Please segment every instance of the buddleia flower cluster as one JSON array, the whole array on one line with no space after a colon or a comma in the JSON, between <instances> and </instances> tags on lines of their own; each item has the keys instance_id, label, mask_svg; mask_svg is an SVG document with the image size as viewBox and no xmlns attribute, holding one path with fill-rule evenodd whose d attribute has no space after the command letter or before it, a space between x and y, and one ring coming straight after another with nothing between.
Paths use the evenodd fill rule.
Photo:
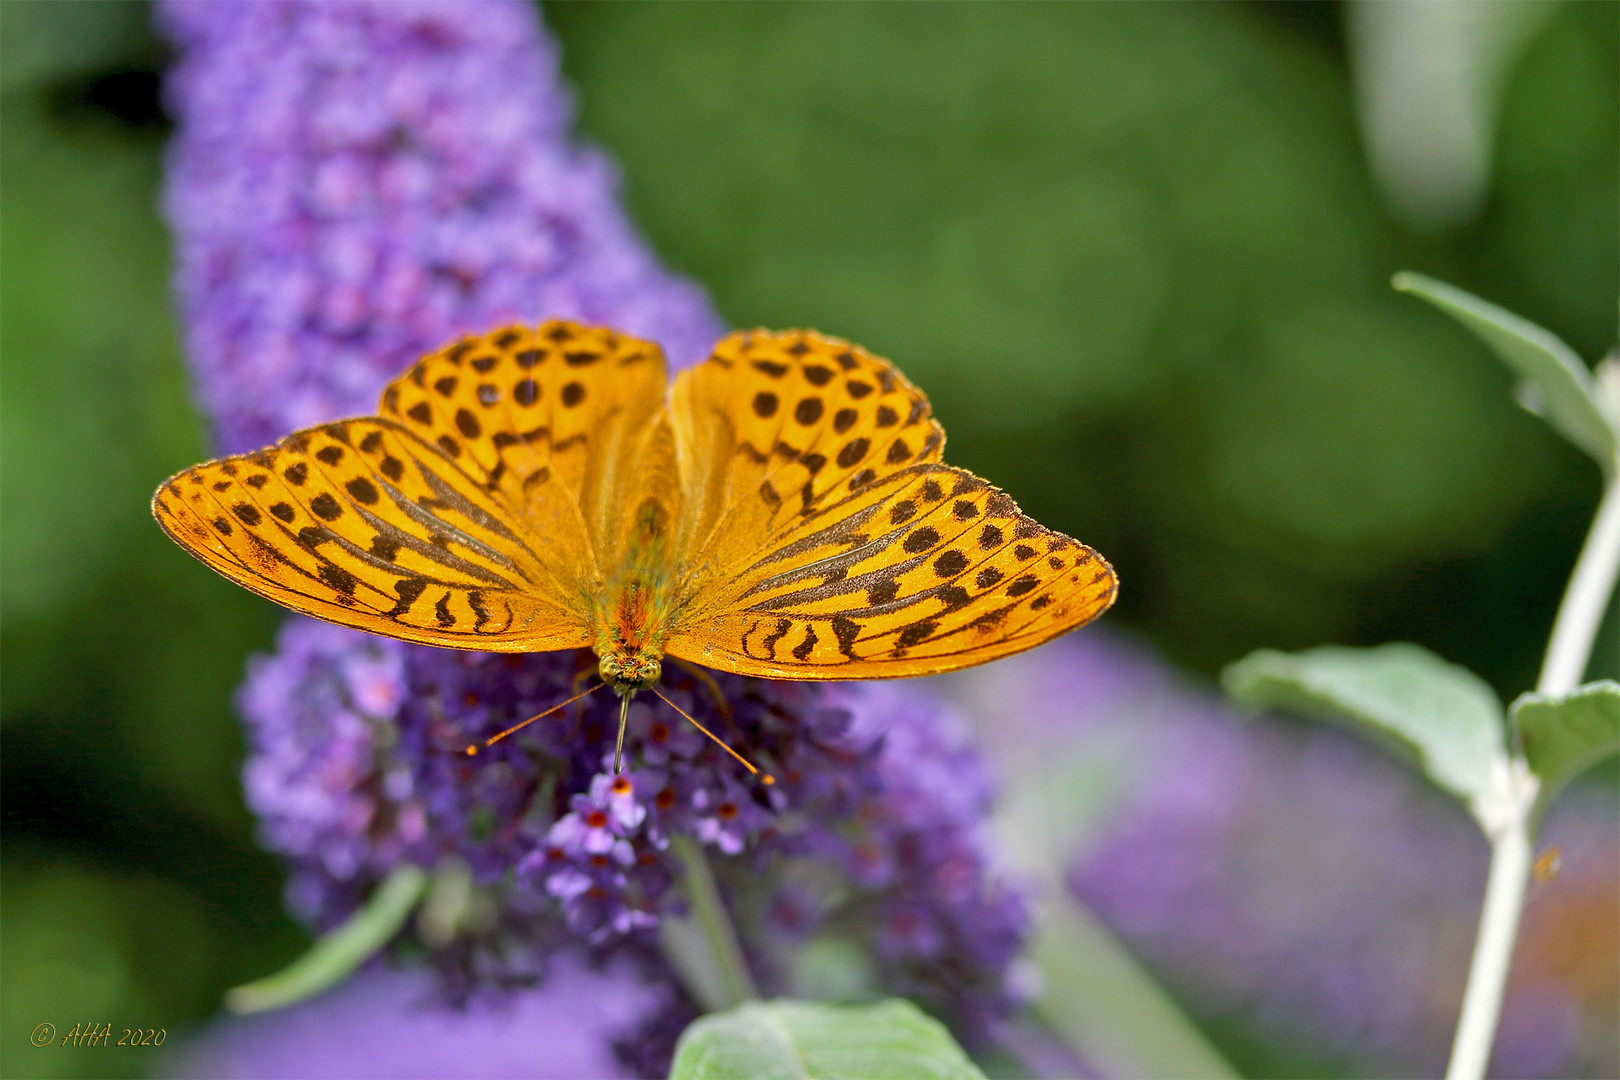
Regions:
<instances>
[{"instance_id":1,"label":"buddleia flower cluster","mask_svg":"<svg viewBox=\"0 0 1620 1080\"><path fill-rule=\"evenodd\" d=\"M181 56L168 77L165 96L180 126L169 154L164 210L176 238L176 284L196 391L223 453L258 448L300 427L374 411L381 387L428 351L460 336L543 315L604 325L659 343L677 367L698 362L724 330L699 287L663 271L617 203L615 167L602 152L570 140L571 104L559 81L557 48L538 28L531 6L514 0L339 0L333 3L274 0L260 4L166 3L157 16Z\"/></svg>"},{"instance_id":2,"label":"buddleia flower cluster","mask_svg":"<svg viewBox=\"0 0 1620 1080\"><path fill-rule=\"evenodd\" d=\"M591 654L498 655L431 650L295 617L284 626L273 654L254 660L239 699L250 747L243 778L263 843L289 864L289 906L316 931L348 919L399 866L421 866L433 879L427 900L394 951L436 967L447 996L460 1003L541 983L564 957L635 968L665 1003L620 1038L621 1060L636 1071L658 1072L697 1004L659 946L661 927L686 915L679 845L690 842L718 880L753 977L765 994L792 992L802 980L797 959L828 941L852 949L854 982L928 1004L970 1039L1017 1004L1007 978L1029 920L1023 897L996 875L984 829L992 788L979 754L939 704L906 687L828 688L704 673L668 663L660 689L678 706L776 777L762 785L665 703L644 694L630 706L626 773L610 769L618 702L603 689L468 757L464 749L571 698L595 680ZM600 153L572 142L555 50L522 0L323 3L165 4L159 14L180 55L167 92L178 122L164 205L177 239L179 293L199 396L224 451L260 445L298 427L372 410L379 388L414 359L457 335L508 322L570 316L660 342L676 368L697 361L721 330L701 290L662 271L616 204L614 171Z\"/></svg>"},{"instance_id":3,"label":"buddleia flower cluster","mask_svg":"<svg viewBox=\"0 0 1620 1080\"><path fill-rule=\"evenodd\" d=\"M331 927L352 913L391 869L406 861L443 875L464 873L478 892L431 954L455 993L538 982L559 949L584 948L597 957L633 956L652 978L673 978L654 945L661 918L685 914L672 838L691 837L713 865L762 991L787 994L795 988L794 957L818 937L855 945L872 966L873 986L931 1004L969 1036L983 1033L1016 1002L1007 980L1028 920L1024 896L993 877L984 823L992 798L991 778L964 728L927 696L897 685L820 687L674 669L661 687L670 701L744 748L777 782L762 786L664 702L637 699L630 708L626 773L610 772L618 703L604 690L468 757L464 748L568 697L594 667L589 654L492 655L402 645L296 619L283 630L277 654L255 660L241 699L252 745L247 790L267 844L290 859L290 903L313 927Z\"/></svg>"}]
</instances>

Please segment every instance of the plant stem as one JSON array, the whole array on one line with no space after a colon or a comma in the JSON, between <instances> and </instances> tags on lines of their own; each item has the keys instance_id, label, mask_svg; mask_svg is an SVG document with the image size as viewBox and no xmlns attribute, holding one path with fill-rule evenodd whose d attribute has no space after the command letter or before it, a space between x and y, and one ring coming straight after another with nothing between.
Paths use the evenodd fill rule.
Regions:
<instances>
[{"instance_id":1,"label":"plant stem","mask_svg":"<svg viewBox=\"0 0 1620 1080\"><path fill-rule=\"evenodd\" d=\"M701 847L688 836L673 836L670 847L683 864L683 886L697 929L701 931L702 955L698 957L688 945L665 950L678 967L688 984L700 998L702 1004L712 1012L726 1009L759 997L736 935Z\"/></svg>"},{"instance_id":2,"label":"plant stem","mask_svg":"<svg viewBox=\"0 0 1620 1080\"><path fill-rule=\"evenodd\" d=\"M1587 666L1596 632L1615 585L1617 571L1620 567L1620 482L1610 480L1560 605L1537 688L1541 694L1566 695L1579 684Z\"/></svg>"},{"instance_id":3,"label":"plant stem","mask_svg":"<svg viewBox=\"0 0 1620 1080\"><path fill-rule=\"evenodd\" d=\"M1479 1080L1484 1077L1496 1030L1530 872L1532 843L1529 820L1536 782L1527 770L1510 765L1507 781L1512 801L1506 818L1490 836L1492 854L1478 934L1446 1080Z\"/></svg>"},{"instance_id":4,"label":"plant stem","mask_svg":"<svg viewBox=\"0 0 1620 1080\"><path fill-rule=\"evenodd\" d=\"M239 1015L261 1012L290 1005L324 991L340 982L389 942L404 924L429 885L429 875L416 865L402 864L393 869L362 908L341 925L317 940L307 952L280 972L230 990L225 996L227 1010Z\"/></svg>"},{"instance_id":5,"label":"plant stem","mask_svg":"<svg viewBox=\"0 0 1620 1080\"><path fill-rule=\"evenodd\" d=\"M1479 930L1446 1080L1480 1080L1485 1074L1498 1021L1532 863L1531 818L1538 782L1518 753L1502 760L1500 792L1479 815L1491 844L1492 856ZM1576 688L1584 675L1601 618L1613 593L1620 559L1620 469L1610 469L1602 500L1559 607L1537 688L1541 694L1563 696Z\"/></svg>"}]
</instances>

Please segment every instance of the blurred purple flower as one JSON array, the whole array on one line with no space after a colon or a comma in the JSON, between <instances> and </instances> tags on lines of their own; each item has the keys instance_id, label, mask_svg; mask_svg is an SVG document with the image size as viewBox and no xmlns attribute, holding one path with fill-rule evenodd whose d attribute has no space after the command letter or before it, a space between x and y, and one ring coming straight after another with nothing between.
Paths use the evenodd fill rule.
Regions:
<instances>
[{"instance_id":1,"label":"blurred purple flower","mask_svg":"<svg viewBox=\"0 0 1620 1080\"><path fill-rule=\"evenodd\" d=\"M828 689L719 675L724 702L672 663L661 686L675 703L758 758L781 782L763 789L663 703L639 699L632 707L626 778L608 774L617 701L600 693L468 758L462 748L570 697L595 660L585 653L503 656L424 649L295 618L284 627L275 655L255 661L239 701L250 732L246 789L266 846L288 859L290 906L317 928L346 918L393 867L408 861L473 888L445 925L414 931L455 997L474 1003L488 987L534 984L568 954L627 963L666 994L637 1030L616 1039L620 1060L643 1072L659 1071L693 1010L656 948L658 920L681 910L669 837L688 834L708 851L762 987L781 993L792 979L785 948L820 934L852 938L874 955L882 988L927 1000L971 1036L1015 1004L1005 977L1028 920L1021 895L996 881L982 825L991 792L982 762L954 723L915 689ZM571 315L660 341L677 367L696 361L722 330L701 291L664 273L618 209L610 164L569 140L570 102L558 79L556 51L520 0L327 3L164 4L160 15L182 53L168 92L179 123L165 203L180 253L177 279L200 396L226 451L260 445L301 426L371 409L382 384L431 347L499 322Z\"/></svg>"},{"instance_id":2,"label":"blurred purple flower","mask_svg":"<svg viewBox=\"0 0 1620 1080\"><path fill-rule=\"evenodd\" d=\"M254 1080L265 1077L346 1080L457 1080L537 1080L631 1076L612 1055L612 1043L659 1014L666 1005L667 988L642 982L627 964L593 972L572 958L558 960L543 987L502 996L477 998L462 1009L448 1008L422 973L365 972L319 1000L267 1015L218 1021L191 1041L168 1063L163 1075L230 1080Z\"/></svg>"},{"instance_id":3,"label":"blurred purple flower","mask_svg":"<svg viewBox=\"0 0 1620 1080\"><path fill-rule=\"evenodd\" d=\"M958 687L1003 739L1022 740L1050 760L1081 761L1113 791L1068 871L1070 887L1206 1021L1257 1026L1271 1052L1356 1073L1427 1076L1443 1070L1466 976L1486 870L1487 845L1459 806L1366 743L1332 726L1270 718L1247 722L1214 694L1189 687L1146 650L1094 631L959 677ZM1542 846L1563 845L1564 873L1530 898L1494 1060L1493 1076L1612 1075L1619 1061L1613 1024L1620 953L1620 836L1613 798L1588 788L1555 805Z\"/></svg>"}]
</instances>

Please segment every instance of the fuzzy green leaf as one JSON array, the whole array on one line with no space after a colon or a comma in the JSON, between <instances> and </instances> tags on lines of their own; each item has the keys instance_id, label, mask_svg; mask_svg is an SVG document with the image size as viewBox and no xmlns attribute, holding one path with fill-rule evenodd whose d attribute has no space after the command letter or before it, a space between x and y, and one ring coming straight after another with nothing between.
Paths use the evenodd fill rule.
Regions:
<instances>
[{"instance_id":1,"label":"fuzzy green leaf","mask_svg":"<svg viewBox=\"0 0 1620 1080\"><path fill-rule=\"evenodd\" d=\"M1399 291L1419 296L1451 315L1482 340L1523 380L1521 387L1528 389L1532 408L1569 441L1595 458L1606 473L1615 467L1617 438L1614 425L1598 402L1590 372L1577 354L1554 334L1537 325L1451 285L1415 273L1405 272L1395 275L1393 285Z\"/></svg>"},{"instance_id":2,"label":"fuzzy green leaf","mask_svg":"<svg viewBox=\"0 0 1620 1080\"><path fill-rule=\"evenodd\" d=\"M749 1003L724 1013L710 1014L693 1023L680 1038L670 1080L860 1080L867 1078L958 1078L962 1080L983 1080L983 1075L940 1024L903 999L890 999L870 1004L844 1005L788 1000Z\"/></svg>"},{"instance_id":3,"label":"fuzzy green leaf","mask_svg":"<svg viewBox=\"0 0 1620 1080\"><path fill-rule=\"evenodd\" d=\"M1232 698L1257 708L1278 708L1332 720L1349 721L1381 743L1394 743L1414 757L1430 781L1469 803L1486 793L1491 761L1502 753L1503 710L1493 690L1478 677L1416 645L1399 643L1364 649L1330 646L1289 654L1263 649L1226 668L1221 680Z\"/></svg>"},{"instance_id":4,"label":"fuzzy green leaf","mask_svg":"<svg viewBox=\"0 0 1620 1080\"><path fill-rule=\"evenodd\" d=\"M1620 683L1604 680L1583 685L1565 696L1550 696L1533 693L1522 694L1511 706L1510 716L1521 736L1525 757L1542 782L1540 798L1543 805L1560 788L1589 767L1620 751Z\"/></svg>"}]
</instances>

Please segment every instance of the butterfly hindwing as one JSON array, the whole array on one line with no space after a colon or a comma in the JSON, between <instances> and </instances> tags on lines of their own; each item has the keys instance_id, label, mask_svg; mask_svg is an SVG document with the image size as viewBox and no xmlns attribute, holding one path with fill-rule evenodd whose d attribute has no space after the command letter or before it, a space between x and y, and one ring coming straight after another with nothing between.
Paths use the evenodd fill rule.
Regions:
<instances>
[{"instance_id":1,"label":"butterfly hindwing","mask_svg":"<svg viewBox=\"0 0 1620 1080\"><path fill-rule=\"evenodd\" d=\"M613 546L624 513L617 496L633 466L641 440L662 410L666 385L662 354L655 345L605 329L554 320L535 328L515 325L464 339L423 359L385 389L379 410L435 446L499 494L526 525L545 540L543 553L561 575L575 579L586 592L599 587L603 551Z\"/></svg>"},{"instance_id":2,"label":"butterfly hindwing","mask_svg":"<svg viewBox=\"0 0 1620 1080\"><path fill-rule=\"evenodd\" d=\"M666 647L673 656L739 673L803 679L851 679L918 675L959 668L1030 647L1093 619L1112 602L1117 584L1111 568L1094 551L1025 517L1011 498L973 475L940 463L943 436L922 395L881 360L842 342L810 334L753 334L729 338L733 351L716 350L731 366L708 364L676 382L675 421L702 432L707 411L712 440L707 474L729 502L711 539L692 554L688 604ZM832 430L776 421L784 399L795 407L810 394L806 384L820 388L822 416L852 410L855 420ZM728 389L725 380L742 370L764 376ZM777 411L757 407L760 393L777 393ZM762 444L787 447L760 463ZM832 378L805 372L811 367L833 370ZM730 433L734 446L717 445L720 433ZM872 388L851 394L844 381ZM682 380L693 384L683 399Z\"/></svg>"},{"instance_id":3,"label":"butterfly hindwing","mask_svg":"<svg viewBox=\"0 0 1620 1080\"><path fill-rule=\"evenodd\" d=\"M588 645L585 616L566 585L549 572L510 510L482 476L449 459L441 449L391 420L367 417L296 432L271 449L198 465L168 480L153 498L153 513L172 538L214 569L249 589L296 610L357 628L420 643L501 651L531 651Z\"/></svg>"}]
</instances>

